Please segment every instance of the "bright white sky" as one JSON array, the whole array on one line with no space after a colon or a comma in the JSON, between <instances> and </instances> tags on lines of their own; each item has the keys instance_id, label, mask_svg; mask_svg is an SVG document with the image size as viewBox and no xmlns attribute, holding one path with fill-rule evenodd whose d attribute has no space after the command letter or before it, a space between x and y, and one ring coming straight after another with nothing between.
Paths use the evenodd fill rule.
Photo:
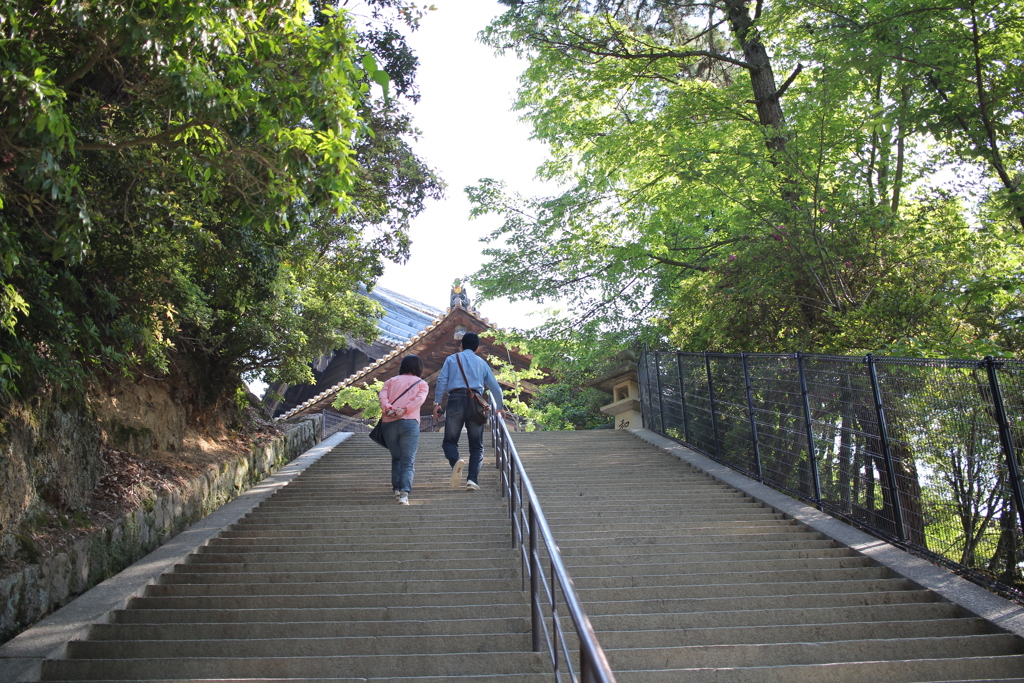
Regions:
<instances>
[{"instance_id":1,"label":"bright white sky","mask_svg":"<svg viewBox=\"0 0 1024 683\"><path fill-rule=\"evenodd\" d=\"M448 184L445 199L431 202L411 227L411 259L403 265L389 263L379 285L442 309L448 306L452 281L475 272L486 260L480 251L487 246L479 240L501 224L496 215L469 220L470 206L463 189L486 177L504 180L510 189L528 196L554 193L534 180L535 171L544 159L545 149L540 143L529 140L529 129L511 109L519 75L526 66L512 55L498 56L477 40L477 35L504 7L494 0L431 0L436 9L422 18L420 29L409 36L409 42L420 61L417 80L422 100L412 108L415 124L424 133L413 148ZM492 301L480 306L480 312L501 327L531 328L543 322L542 316L528 314L543 309L541 305ZM475 292L469 287L470 302L475 302Z\"/></svg>"},{"instance_id":2,"label":"bright white sky","mask_svg":"<svg viewBox=\"0 0 1024 683\"><path fill-rule=\"evenodd\" d=\"M534 180L535 170L546 157L543 145L529 139L529 129L511 109L519 77L526 65L511 55L499 56L476 40L478 33L504 8L495 0L431 0L437 10L425 13L419 29L407 37L420 62L416 79L422 99L412 109L416 127L423 132L413 149L448 183L445 199L429 202L425 211L411 224L411 257L405 265L388 263L379 285L440 309L448 307L452 281L473 274L485 261L481 239L501 224L496 216L469 220L470 206L463 189L483 178L503 179L510 189L530 197L555 192ZM533 314L546 306L493 300L478 307L482 314L502 328L528 328L541 324L543 317ZM252 382L249 389L261 396L267 385L261 382ZM469 286L470 302L475 302L475 291Z\"/></svg>"}]
</instances>

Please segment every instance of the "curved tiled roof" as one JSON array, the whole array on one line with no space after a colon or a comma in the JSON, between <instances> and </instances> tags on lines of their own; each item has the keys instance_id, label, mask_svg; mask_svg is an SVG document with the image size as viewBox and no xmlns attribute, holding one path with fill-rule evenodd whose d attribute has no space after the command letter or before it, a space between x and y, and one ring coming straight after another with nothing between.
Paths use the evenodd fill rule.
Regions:
<instances>
[{"instance_id":1,"label":"curved tiled roof","mask_svg":"<svg viewBox=\"0 0 1024 683\"><path fill-rule=\"evenodd\" d=\"M426 327L438 316L443 314L442 310L427 305L387 289L378 287L366 295L384 308L384 315L378 320L379 340L391 346L403 345Z\"/></svg>"},{"instance_id":2,"label":"curved tiled roof","mask_svg":"<svg viewBox=\"0 0 1024 683\"><path fill-rule=\"evenodd\" d=\"M444 311L440 311L438 315L426 325L385 356L362 368L342 381L276 418L278 420L285 420L295 416L305 411L326 399L332 398L342 389L353 384L393 358L404 353L410 347L427 335L439 325L455 310L450 307ZM490 322L488 318L482 318L474 307L470 306L467 310L459 304L458 308L463 310L486 327L497 329L497 325Z\"/></svg>"}]
</instances>

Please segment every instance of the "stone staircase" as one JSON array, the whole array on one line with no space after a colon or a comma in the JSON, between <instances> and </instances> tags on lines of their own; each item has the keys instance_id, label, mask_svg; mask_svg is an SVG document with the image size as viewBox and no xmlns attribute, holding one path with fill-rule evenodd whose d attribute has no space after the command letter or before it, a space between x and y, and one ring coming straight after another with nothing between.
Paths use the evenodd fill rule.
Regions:
<instances>
[{"instance_id":1,"label":"stone staircase","mask_svg":"<svg viewBox=\"0 0 1024 683\"><path fill-rule=\"evenodd\" d=\"M552 680L546 653L531 653L528 595L521 591L520 558L509 547L509 527L489 455L481 476L482 491L450 490L438 435L422 435L411 507L398 506L390 495L388 454L361 435L353 436L146 590L105 623L93 625L86 640L70 642L65 658L43 662L43 681L150 680L283 680L535 683ZM1024 641L750 497L626 432L598 432L513 434L575 584L619 683L813 682L1024 681Z\"/></svg>"},{"instance_id":2,"label":"stone staircase","mask_svg":"<svg viewBox=\"0 0 1024 683\"><path fill-rule=\"evenodd\" d=\"M547 655L530 652L528 594L521 592L520 562L510 545L509 527L492 466L484 466L480 493L449 489L449 467L441 454L439 434L422 434L415 485L410 506L398 506L390 493L390 455L363 435L355 435L329 452L288 485L158 581L106 623L93 625L86 640L70 642L65 659L44 661L42 681L159 680L242 680L319 679L338 681L486 682L532 683L551 680Z\"/></svg>"},{"instance_id":3,"label":"stone staircase","mask_svg":"<svg viewBox=\"0 0 1024 683\"><path fill-rule=\"evenodd\" d=\"M619 683L732 682L784 683L934 681L1024 681L1024 641L891 573L888 569L775 511L627 432L515 433L514 439L581 598Z\"/></svg>"}]
</instances>

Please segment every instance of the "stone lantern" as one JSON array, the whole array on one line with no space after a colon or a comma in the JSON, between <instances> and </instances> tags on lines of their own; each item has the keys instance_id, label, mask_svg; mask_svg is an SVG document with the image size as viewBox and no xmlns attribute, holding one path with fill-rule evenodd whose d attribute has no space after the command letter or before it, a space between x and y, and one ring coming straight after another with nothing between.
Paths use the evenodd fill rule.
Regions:
<instances>
[{"instance_id":1,"label":"stone lantern","mask_svg":"<svg viewBox=\"0 0 1024 683\"><path fill-rule=\"evenodd\" d=\"M618 364L609 372L587 383L587 385L612 395L613 401L599 409L604 413L614 417L614 429L638 429L642 427L641 406L635 354L627 349L617 355Z\"/></svg>"}]
</instances>

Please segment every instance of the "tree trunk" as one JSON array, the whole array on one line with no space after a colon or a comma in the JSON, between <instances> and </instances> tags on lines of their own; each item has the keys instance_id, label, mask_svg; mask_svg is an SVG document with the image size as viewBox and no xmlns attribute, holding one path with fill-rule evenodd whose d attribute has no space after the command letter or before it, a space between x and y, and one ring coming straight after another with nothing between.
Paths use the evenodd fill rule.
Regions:
<instances>
[{"instance_id":1,"label":"tree trunk","mask_svg":"<svg viewBox=\"0 0 1024 683\"><path fill-rule=\"evenodd\" d=\"M748 67L755 105L760 123L772 131L767 140L767 147L778 157L786 150L787 138L783 130L785 123L779 95L769 56L751 17L748 0L725 0L724 4L731 30L740 42Z\"/></svg>"}]
</instances>

